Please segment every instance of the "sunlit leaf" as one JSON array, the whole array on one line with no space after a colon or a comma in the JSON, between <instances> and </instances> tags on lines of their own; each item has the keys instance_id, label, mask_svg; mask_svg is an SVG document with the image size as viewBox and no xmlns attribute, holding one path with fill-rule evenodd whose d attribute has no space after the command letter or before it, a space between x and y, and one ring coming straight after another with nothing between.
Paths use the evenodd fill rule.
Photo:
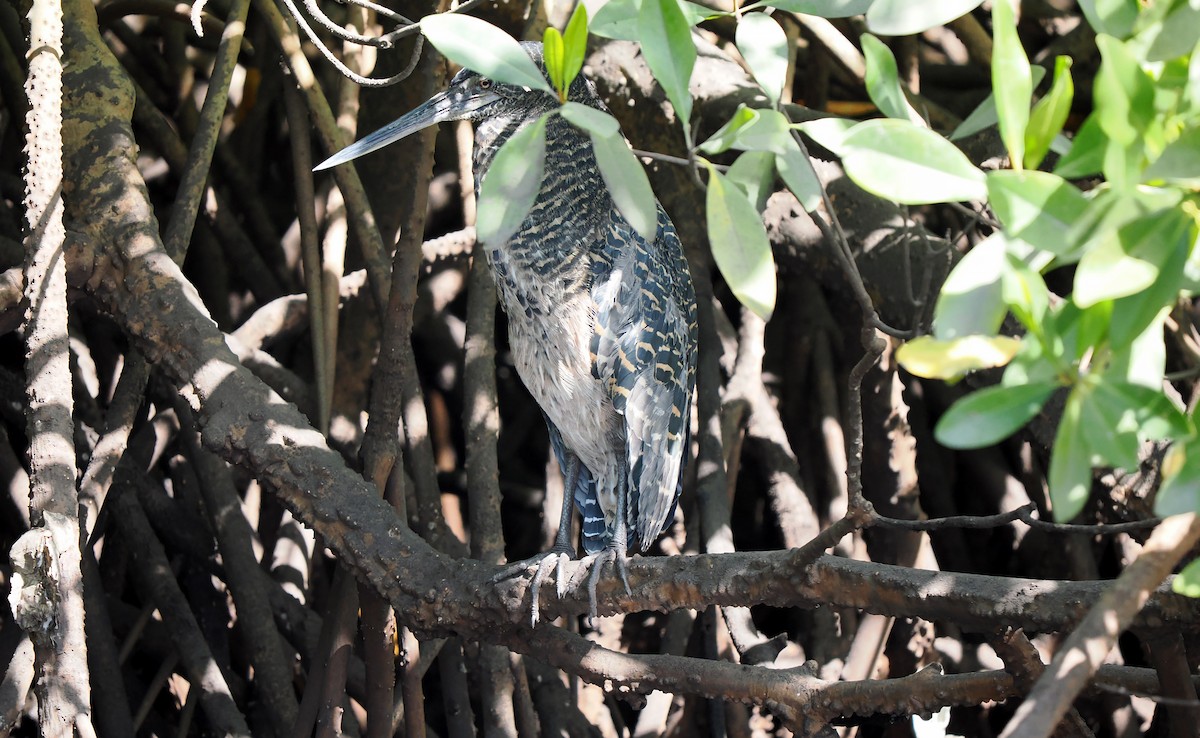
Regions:
<instances>
[{"instance_id":1,"label":"sunlit leaf","mask_svg":"<svg viewBox=\"0 0 1200 738\"><path fill-rule=\"evenodd\" d=\"M572 124L592 134L605 137L614 135L619 133L619 123L608 113L589 106L574 102L567 102L560 107L559 113Z\"/></svg>"},{"instance_id":2,"label":"sunlit leaf","mask_svg":"<svg viewBox=\"0 0 1200 738\"><path fill-rule=\"evenodd\" d=\"M1018 35L1016 25L1016 0L992 0L993 49L991 68L994 92L1001 138L1007 149L1012 167L1019 171L1023 168L1026 130L1030 116L1030 108L1033 86L1029 62Z\"/></svg>"},{"instance_id":3,"label":"sunlit leaf","mask_svg":"<svg viewBox=\"0 0 1200 738\"><path fill-rule=\"evenodd\" d=\"M1069 521L1081 512L1090 495L1092 482L1091 454L1083 437L1081 426L1082 397L1077 387L1068 397L1052 449L1048 480L1053 515L1056 520L1062 522Z\"/></svg>"},{"instance_id":4,"label":"sunlit leaf","mask_svg":"<svg viewBox=\"0 0 1200 738\"><path fill-rule=\"evenodd\" d=\"M1155 513L1160 516L1191 513L1200 511L1200 448L1196 448L1198 442L1194 439L1186 444L1177 444L1168 451L1162 465L1164 480L1155 501Z\"/></svg>"},{"instance_id":5,"label":"sunlit leaf","mask_svg":"<svg viewBox=\"0 0 1200 738\"><path fill-rule=\"evenodd\" d=\"M729 121L706 141L699 146L700 151L711 154L721 153L731 148L746 150L770 151L774 153L784 153L787 149L789 142L794 143L791 138L791 130L786 118L780 112L769 109L751 109L742 104L735 112Z\"/></svg>"},{"instance_id":6,"label":"sunlit leaf","mask_svg":"<svg viewBox=\"0 0 1200 738\"><path fill-rule=\"evenodd\" d=\"M1181 136L1165 148L1157 159L1145 170L1143 180L1150 182L1159 181L1192 189L1200 189L1200 127L1193 127L1183 132Z\"/></svg>"},{"instance_id":7,"label":"sunlit leaf","mask_svg":"<svg viewBox=\"0 0 1200 738\"><path fill-rule=\"evenodd\" d=\"M1096 174L1103 170L1104 154L1108 140L1099 123L1098 117L1093 113L1081 126L1072 140L1070 149L1058 162L1053 170L1055 174L1068 178L1079 178Z\"/></svg>"},{"instance_id":8,"label":"sunlit leaf","mask_svg":"<svg viewBox=\"0 0 1200 738\"><path fill-rule=\"evenodd\" d=\"M1200 558L1186 565L1172 581L1172 591L1181 595L1193 598L1200 598ZM1199 506L1188 512L1194 512L1200 508Z\"/></svg>"},{"instance_id":9,"label":"sunlit leaf","mask_svg":"<svg viewBox=\"0 0 1200 738\"><path fill-rule=\"evenodd\" d=\"M662 87L673 106L681 124L687 129L692 107L692 100L689 90L689 83L696 59L696 48L691 36L690 24L676 0L642 0L638 16L639 24L639 39L643 55L651 71Z\"/></svg>"},{"instance_id":10,"label":"sunlit leaf","mask_svg":"<svg viewBox=\"0 0 1200 738\"><path fill-rule=\"evenodd\" d=\"M1044 97L1036 103L1031 113L1025 136L1025 166L1030 169L1037 169L1067 120L1074 94L1074 86L1070 70L1071 66L1071 58L1066 56L1056 57L1054 77L1050 89Z\"/></svg>"},{"instance_id":11,"label":"sunlit leaf","mask_svg":"<svg viewBox=\"0 0 1200 738\"><path fill-rule=\"evenodd\" d=\"M699 150L708 154L718 154L733 148L737 143L737 136L740 131L758 119L760 112L741 103L729 120L708 139L699 145Z\"/></svg>"},{"instance_id":12,"label":"sunlit leaf","mask_svg":"<svg viewBox=\"0 0 1200 738\"><path fill-rule=\"evenodd\" d=\"M1083 254L1076 271L1073 298L1083 308L1101 301L1131 295L1152 285L1158 276L1160 270L1174 250L1186 246L1183 242L1190 220L1176 208L1138 218L1121 226L1116 232L1100 240Z\"/></svg>"},{"instance_id":13,"label":"sunlit leaf","mask_svg":"<svg viewBox=\"0 0 1200 738\"><path fill-rule=\"evenodd\" d=\"M890 48L872 34L863 34L860 39L866 63L865 86L871 99L885 116L909 121L917 125L924 125L923 121L909 103L900 84L897 65Z\"/></svg>"},{"instance_id":14,"label":"sunlit leaf","mask_svg":"<svg viewBox=\"0 0 1200 738\"><path fill-rule=\"evenodd\" d=\"M910 373L924 378L954 380L971 371L1002 366L1009 362L1020 348L1021 340L1005 336L968 336L942 341L929 336L921 336L902 345L897 352L897 361Z\"/></svg>"},{"instance_id":15,"label":"sunlit leaf","mask_svg":"<svg viewBox=\"0 0 1200 738\"><path fill-rule=\"evenodd\" d=\"M599 135L593 132L590 135L599 168L611 195L622 215L644 239L652 243L657 235L657 202L643 168L620 133L616 132L608 135Z\"/></svg>"},{"instance_id":16,"label":"sunlit leaf","mask_svg":"<svg viewBox=\"0 0 1200 738\"><path fill-rule=\"evenodd\" d=\"M586 54L588 30L588 21L586 5L581 2L576 7L563 33L564 51L563 69L564 81L564 88L568 88L581 71Z\"/></svg>"},{"instance_id":17,"label":"sunlit leaf","mask_svg":"<svg viewBox=\"0 0 1200 738\"><path fill-rule=\"evenodd\" d=\"M1091 466L1108 466L1127 469L1135 469L1138 462L1138 423L1132 408L1128 407L1126 398L1114 391L1104 389L1105 382L1101 382L1080 394L1080 429L1090 454Z\"/></svg>"},{"instance_id":18,"label":"sunlit leaf","mask_svg":"<svg viewBox=\"0 0 1200 738\"><path fill-rule=\"evenodd\" d=\"M547 73L553 88L558 91L560 100L566 100L566 85L564 81L564 43L560 32L555 28L551 26L545 29L543 36L543 58Z\"/></svg>"},{"instance_id":19,"label":"sunlit leaf","mask_svg":"<svg viewBox=\"0 0 1200 738\"><path fill-rule=\"evenodd\" d=\"M1009 237L1022 240L1034 248L1060 256L1069 255L1071 243L1068 238L1072 227L1087 208L1089 202L1075 186L1058 176L1040 171L1023 171L1000 170L987 173L987 185L989 201Z\"/></svg>"},{"instance_id":20,"label":"sunlit leaf","mask_svg":"<svg viewBox=\"0 0 1200 738\"><path fill-rule=\"evenodd\" d=\"M1003 298L1002 281L1007 262L1006 243L1000 238L992 236L977 244L957 263L946 279L937 301L934 316L934 337L943 340L972 335L990 335L997 331L1007 311Z\"/></svg>"},{"instance_id":21,"label":"sunlit leaf","mask_svg":"<svg viewBox=\"0 0 1200 738\"><path fill-rule=\"evenodd\" d=\"M1097 32L1120 38L1127 36L1132 29L1138 15L1138 0L1079 0L1079 6L1092 28Z\"/></svg>"},{"instance_id":22,"label":"sunlit leaf","mask_svg":"<svg viewBox=\"0 0 1200 738\"><path fill-rule=\"evenodd\" d=\"M741 189L728 181L710 165L706 199L708 232L714 260L732 291L739 301L764 320L768 321L775 307L777 289L775 267L769 241L759 214Z\"/></svg>"},{"instance_id":23,"label":"sunlit leaf","mask_svg":"<svg viewBox=\"0 0 1200 738\"><path fill-rule=\"evenodd\" d=\"M767 199L773 193L775 178L775 156L769 152L747 151L740 155L726 173L726 180L740 187L755 206L756 210L762 211Z\"/></svg>"},{"instance_id":24,"label":"sunlit leaf","mask_svg":"<svg viewBox=\"0 0 1200 738\"><path fill-rule=\"evenodd\" d=\"M785 140L783 153L777 153L775 163L781 177L789 189L807 212L813 212L823 200L822 185L810 161L802 152L797 144L790 137Z\"/></svg>"},{"instance_id":25,"label":"sunlit leaf","mask_svg":"<svg viewBox=\"0 0 1200 738\"><path fill-rule=\"evenodd\" d=\"M983 0L921 0L917 2L910 0L876 0L867 11L867 24L870 31L877 34L891 36L913 35L947 23L971 11L980 4Z\"/></svg>"},{"instance_id":26,"label":"sunlit leaf","mask_svg":"<svg viewBox=\"0 0 1200 738\"><path fill-rule=\"evenodd\" d=\"M518 42L502 30L484 20L471 16L453 13L443 13L424 17L420 22L422 33L447 58L488 78L498 82L553 92L546 79Z\"/></svg>"},{"instance_id":27,"label":"sunlit leaf","mask_svg":"<svg viewBox=\"0 0 1200 738\"><path fill-rule=\"evenodd\" d=\"M1168 15L1162 21L1150 23L1137 37L1135 41L1140 47L1145 49L1145 60L1153 62L1165 61L1184 55L1193 50L1200 38L1200 4L1192 0L1184 0L1174 3ZM1157 3L1156 6L1166 6L1166 3Z\"/></svg>"},{"instance_id":28,"label":"sunlit leaf","mask_svg":"<svg viewBox=\"0 0 1200 738\"><path fill-rule=\"evenodd\" d=\"M1133 145L1148 127L1155 114L1154 105L1154 82L1141 68L1136 57L1125 44L1110 36L1100 35L1095 40L1103 58L1094 83L1095 108L1100 127L1111 140L1125 146Z\"/></svg>"},{"instance_id":29,"label":"sunlit leaf","mask_svg":"<svg viewBox=\"0 0 1200 738\"><path fill-rule=\"evenodd\" d=\"M749 13L741 17L736 30L736 45L748 65L755 79L773 104L778 103L786 80L788 65L788 41L784 31L777 21L763 13Z\"/></svg>"},{"instance_id":30,"label":"sunlit leaf","mask_svg":"<svg viewBox=\"0 0 1200 738\"><path fill-rule=\"evenodd\" d=\"M1049 293L1041 274L1024 261L1013 256L1010 252L1007 256L1008 263L1002 273L1002 299L1012 313L1028 330L1035 331L1039 329L1049 307ZM1002 234L995 234L988 238L1008 241Z\"/></svg>"},{"instance_id":31,"label":"sunlit leaf","mask_svg":"<svg viewBox=\"0 0 1200 738\"><path fill-rule=\"evenodd\" d=\"M948 137L953 142L972 135L998 123L998 118L994 94L989 94ZM1031 66L1031 79L1035 88L1045 76L1046 70L1039 65Z\"/></svg>"},{"instance_id":32,"label":"sunlit leaf","mask_svg":"<svg viewBox=\"0 0 1200 738\"><path fill-rule=\"evenodd\" d=\"M639 41L639 11L641 4L640 0L609 0L597 11L589 29L593 35L616 40ZM728 13L712 9L684 0L678 0L678 4L689 25L693 26L708 18L724 16Z\"/></svg>"},{"instance_id":33,"label":"sunlit leaf","mask_svg":"<svg viewBox=\"0 0 1200 738\"><path fill-rule=\"evenodd\" d=\"M851 129L843 140L843 166L852 180L865 190L883 198L910 205L985 199L987 194L985 177L954 144L932 131L899 120L882 119L863 122Z\"/></svg>"},{"instance_id":34,"label":"sunlit leaf","mask_svg":"<svg viewBox=\"0 0 1200 738\"><path fill-rule=\"evenodd\" d=\"M1122 432L1129 431L1135 433L1140 440L1182 439L1190 435L1193 430L1187 416L1166 397L1159 388L1151 388L1136 384L1106 379L1098 384L1093 393L1096 402L1104 408L1110 427Z\"/></svg>"},{"instance_id":35,"label":"sunlit leaf","mask_svg":"<svg viewBox=\"0 0 1200 738\"><path fill-rule=\"evenodd\" d=\"M955 449L970 449L990 446L1006 438L1021 428L1038 413L1057 385L1053 383L1038 383L1010 387L993 386L972 393L956 401L943 415L935 428L935 438L944 446Z\"/></svg>"},{"instance_id":36,"label":"sunlit leaf","mask_svg":"<svg viewBox=\"0 0 1200 738\"><path fill-rule=\"evenodd\" d=\"M515 133L499 150L481 183L476 226L478 239L485 244L498 245L508 240L522 223L536 199L543 176L545 155L545 130L547 118L543 117Z\"/></svg>"},{"instance_id":37,"label":"sunlit leaf","mask_svg":"<svg viewBox=\"0 0 1200 738\"><path fill-rule=\"evenodd\" d=\"M1133 339L1126 348L1113 352L1106 374L1132 384L1139 385L1157 391L1161 391L1166 365L1166 347L1164 339L1164 325L1169 309L1165 306L1154 317L1144 330Z\"/></svg>"},{"instance_id":38,"label":"sunlit leaf","mask_svg":"<svg viewBox=\"0 0 1200 738\"><path fill-rule=\"evenodd\" d=\"M830 117L807 121L793 126L830 152L837 156L842 157L842 143L847 132L859 122L851 119Z\"/></svg>"},{"instance_id":39,"label":"sunlit leaf","mask_svg":"<svg viewBox=\"0 0 1200 738\"><path fill-rule=\"evenodd\" d=\"M1138 293L1115 300L1112 322L1110 328L1110 342L1112 350L1117 351L1128 346L1162 313L1174 307L1184 280L1184 267L1190 250L1185 239L1181 239L1168 255L1153 284Z\"/></svg>"},{"instance_id":40,"label":"sunlit leaf","mask_svg":"<svg viewBox=\"0 0 1200 738\"><path fill-rule=\"evenodd\" d=\"M767 5L791 12L830 18L839 18L862 14L868 10L876 0L766 0L746 8Z\"/></svg>"}]
</instances>

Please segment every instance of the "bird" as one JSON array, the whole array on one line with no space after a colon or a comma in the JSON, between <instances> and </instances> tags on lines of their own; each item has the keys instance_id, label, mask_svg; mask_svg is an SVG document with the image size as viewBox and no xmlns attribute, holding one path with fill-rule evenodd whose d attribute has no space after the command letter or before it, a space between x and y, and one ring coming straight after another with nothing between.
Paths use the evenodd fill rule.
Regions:
<instances>
[{"instance_id":1,"label":"bird","mask_svg":"<svg viewBox=\"0 0 1200 738\"><path fill-rule=\"evenodd\" d=\"M544 173L534 204L516 231L502 243L480 243L495 280L499 302L508 317L511 353L517 372L544 414L552 449L564 475L564 494L558 529L552 549L502 572L495 580L531 569L532 626L537 626L539 590L546 576L556 567L556 589L560 599L566 592L565 565L576 553L571 539L572 505L581 514L590 621L596 618L596 586L601 569L611 562L628 594L627 551L645 552L673 521L690 445L690 408L694 393L698 342L695 293L686 257L675 227L658 200L655 238L639 236L609 196L588 135L557 114L547 117ZM343 163L440 122L465 119L477 123L473 161L477 192L500 148L512 135L560 106L559 99L544 91L502 83L465 68L454 76L447 88L413 110L324 161L318 169ZM570 85L566 99L607 112L591 80L581 73ZM541 43L522 42L523 49L546 76Z\"/></svg>"}]
</instances>

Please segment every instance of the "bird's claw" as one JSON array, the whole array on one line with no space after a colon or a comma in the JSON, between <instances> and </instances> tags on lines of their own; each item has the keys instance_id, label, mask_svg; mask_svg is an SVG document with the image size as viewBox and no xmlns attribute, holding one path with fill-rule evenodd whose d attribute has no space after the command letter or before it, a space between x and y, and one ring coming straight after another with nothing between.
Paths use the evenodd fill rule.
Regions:
<instances>
[{"instance_id":1,"label":"bird's claw","mask_svg":"<svg viewBox=\"0 0 1200 738\"><path fill-rule=\"evenodd\" d=\"M530 572L534 573L529 588L531 600L531 626L536 626L539 620L539 611L540 589L546 576L552 569L556 570L556 593L561 600L567 589L567 579L565 575L565 566L573 557L573 551L559 549L557 546L548 551L525 560L517 562L500 571L490 579L492 584Z\"/></svg>"},{"instance_id":2,"label":"bird's claw","mask_svg":"<svg viewBox=\"0 0 1200 738\"><path fill-rule=\"evenodd\" d=\"M607 547L602 551L585 561L585 567L590 567L587 584L589 601L588 620L589 627L594 627L594 621L598 615L596 590L599 579L600 573L606 563L613 563L627 595L633 595L628 579L627 560L624 552L615 547Z\"/></svg>"},{"instance_id":3,"label":"bird's claw","mask_svg":"<svg viewBox=\"0 0 1200 738\"><path fill-rule=\"evenodd\" d=\"M555 580L556 584L556 593L559 599L563 597L567 588L567 581L565 575L565 565L571 558L570 554L551 550L538 562L536 570L531 581L529 589L531 596L531 627L536 627L539 620L539 609L540 589L546 575L552 568L556 570Z\"/></svg>"}]
</instances>

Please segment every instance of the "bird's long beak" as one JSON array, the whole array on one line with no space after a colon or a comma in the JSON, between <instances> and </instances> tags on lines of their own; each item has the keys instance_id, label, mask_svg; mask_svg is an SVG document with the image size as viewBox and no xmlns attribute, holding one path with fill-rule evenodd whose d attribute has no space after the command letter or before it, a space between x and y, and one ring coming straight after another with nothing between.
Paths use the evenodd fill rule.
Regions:
<instances>
[{"instance_id":1,"label":"bird's long beak","mask_svg":"<svg viewBox=\"0 0 1200 738\"><path fill-rule=\"evenodd\" d=\"M474 94L468 94L465 90L452 88L438 94L400 118L343 149L314 167L314 171L324 170L349 161L376 150L429 126L446 121L464 118L476 110L497 100L499 96L493 91L480 90Z\"/></svg>"}]
</instances>

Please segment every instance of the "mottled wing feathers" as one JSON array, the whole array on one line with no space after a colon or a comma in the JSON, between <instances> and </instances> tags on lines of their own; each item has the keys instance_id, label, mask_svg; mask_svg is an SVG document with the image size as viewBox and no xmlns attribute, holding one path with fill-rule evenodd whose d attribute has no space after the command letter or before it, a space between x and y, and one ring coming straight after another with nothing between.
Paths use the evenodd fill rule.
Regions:
<instances>
[{"instance_id":1,"label":"mottled wing feathers","mask_svg":"<svg viewBox=\"0 0 1200 738\"><path fill-rule=\"evenodd\" d=\"M606 382L615 409L625 417L626 457L629 479L629 511L632 536L639 550L646 550L669 522L668 515L673 511L687 449L689 411L694 380L696 344L695 298L679 239L664 211L658 207L658 234L653 244L646 242L618 215L614 214L601 253L596 255L596 270L592 293L596 306L596 325L592 345L594 377Z\"/></svg>"}]
</instances>

